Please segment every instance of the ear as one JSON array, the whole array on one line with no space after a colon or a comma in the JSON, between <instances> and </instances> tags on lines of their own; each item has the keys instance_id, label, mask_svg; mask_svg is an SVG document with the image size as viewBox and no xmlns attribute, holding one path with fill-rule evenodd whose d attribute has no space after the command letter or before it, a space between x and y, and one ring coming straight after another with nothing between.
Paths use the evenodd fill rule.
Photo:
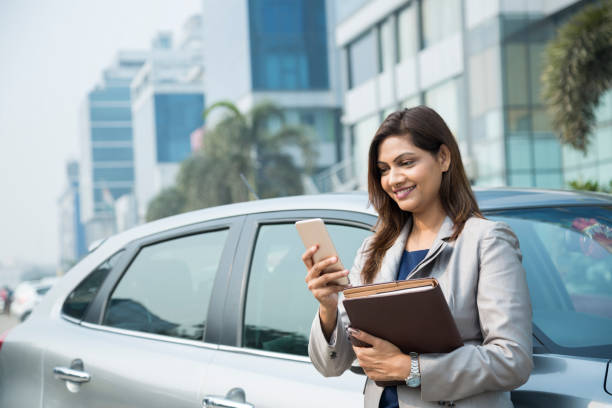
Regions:
<instances>
[{"instance_id":1,"label":"ear","mask_svg":"<svg viewBox=\"0 0 612 408\"><path fill-rule=\"evenodd\" d=\"M439 149L438 156L438 161L441 168L442 172L446 172L449 169L451 161L451 156L450 151L446 145L442 144Z\"/></svg>"}]
</instances>

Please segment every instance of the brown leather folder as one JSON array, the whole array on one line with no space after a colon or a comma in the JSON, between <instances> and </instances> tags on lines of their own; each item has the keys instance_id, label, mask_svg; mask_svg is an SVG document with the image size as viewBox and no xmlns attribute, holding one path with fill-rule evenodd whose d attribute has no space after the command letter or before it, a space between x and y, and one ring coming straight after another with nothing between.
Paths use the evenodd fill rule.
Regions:
<instances>
[{"instance_id":1,"label":"brown leather folder","mask_svg":"<svg viewBox=\"0 0 612 408\"><path fill-rule=\"evenodd\" d=\"M361 330L390 342L407 354L411 352L424 353L447 353L463 345L460 335L437 280L433 278L417 279L366 285L349 288L343 291L345 299L343 303L353 328ZM403 382L377 382L378 385L395 385L404 384ZM352 343L357 346L370 346L351 337Z\"/></svg>"}]
</instances>

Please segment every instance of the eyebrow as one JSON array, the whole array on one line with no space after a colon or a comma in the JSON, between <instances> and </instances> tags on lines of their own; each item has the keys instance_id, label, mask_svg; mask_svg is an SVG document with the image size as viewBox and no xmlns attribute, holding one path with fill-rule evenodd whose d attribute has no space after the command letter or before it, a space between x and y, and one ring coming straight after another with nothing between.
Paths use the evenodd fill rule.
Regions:
<instances>
[{"instance_id":1,"label":"eyebrow","mask_svg":"<svg viewBox=\"0 0 612 408\"><path fill-rule=\"evenodd\" d=\"M393 162L397 162L396 163L402 160L407 156L415 156L416 154L417 153L409 152L404 152L397 156L393 161ZM386 162L378 161L377 160L377 164L386 164Z\"/></svg>"}]
</instances>

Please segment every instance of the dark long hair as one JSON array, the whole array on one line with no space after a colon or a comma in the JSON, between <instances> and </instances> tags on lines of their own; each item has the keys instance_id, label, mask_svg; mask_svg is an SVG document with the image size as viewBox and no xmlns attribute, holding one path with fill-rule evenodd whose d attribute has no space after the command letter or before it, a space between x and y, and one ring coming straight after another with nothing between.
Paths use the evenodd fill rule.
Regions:
<instances>
[{"instance_id":1,"label":"dark long hair","mask_svg":"<svg viewBox=\"0 0 612 408\"><path fill-rule=\"evenodd\" d=\"M369 149L368 170L368 184L369 200L379 215L375 228L375 233L367 253L367 258L361 275L363 283L371 283L379 270L386 252L399 236L402 229L412 214L399 208L397 204L381 187L381 175L377 164L380 144L389 136L409 136L415 146L434 155L438 154L442 145L446 145L450 153L450 165L448 171L443 173L439 192L442 205L446 213L455 224L451 240L456 240L462 230L467 219L473 216L482 217L463 166L457 142L443 119L432 109L425 106L418 106L392 113L384 120L376 132Z\"/></svg>"}]
</instances>

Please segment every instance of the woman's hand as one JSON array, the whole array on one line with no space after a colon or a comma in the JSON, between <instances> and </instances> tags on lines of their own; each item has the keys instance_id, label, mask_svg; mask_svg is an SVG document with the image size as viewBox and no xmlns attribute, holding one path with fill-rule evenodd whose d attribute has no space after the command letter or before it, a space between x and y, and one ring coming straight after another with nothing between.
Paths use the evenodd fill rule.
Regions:
<instances>
[{"instance_id":1,"label":"woman's hand","mask_svg":"<svg viewBox=\"0 0 612 408\"><path fill-rule=\"evenodd\" d=\"M336 263L338 260L336 256L330 257L315 263L312 257L318 249L318 244L307 250L302 256L302 260L308 270L305 280L309 289L320 305L319 310L319 314L325 336L329 339L332 331L336 324L338 301L338 293L346 288L346 286L333 283L332 281L348 275L349 271L345 270L327 273L322 273L326 268Z\"/></svg>"},{"instance_id":2,"label":"woman's hand","mask_svg":"<svg viewBox=\"0 0 612 408\"><path fill-rule=\"evenodd\" d=\"M362 347L352 346L361 367L369 378L375 381L403 381L410 375L411 363L411 359L409 355L403 353L396 346L389 342L359 330L349 328L349 334L353 337L370 345L373 347Z\"/></svg>"}]
</instances>

